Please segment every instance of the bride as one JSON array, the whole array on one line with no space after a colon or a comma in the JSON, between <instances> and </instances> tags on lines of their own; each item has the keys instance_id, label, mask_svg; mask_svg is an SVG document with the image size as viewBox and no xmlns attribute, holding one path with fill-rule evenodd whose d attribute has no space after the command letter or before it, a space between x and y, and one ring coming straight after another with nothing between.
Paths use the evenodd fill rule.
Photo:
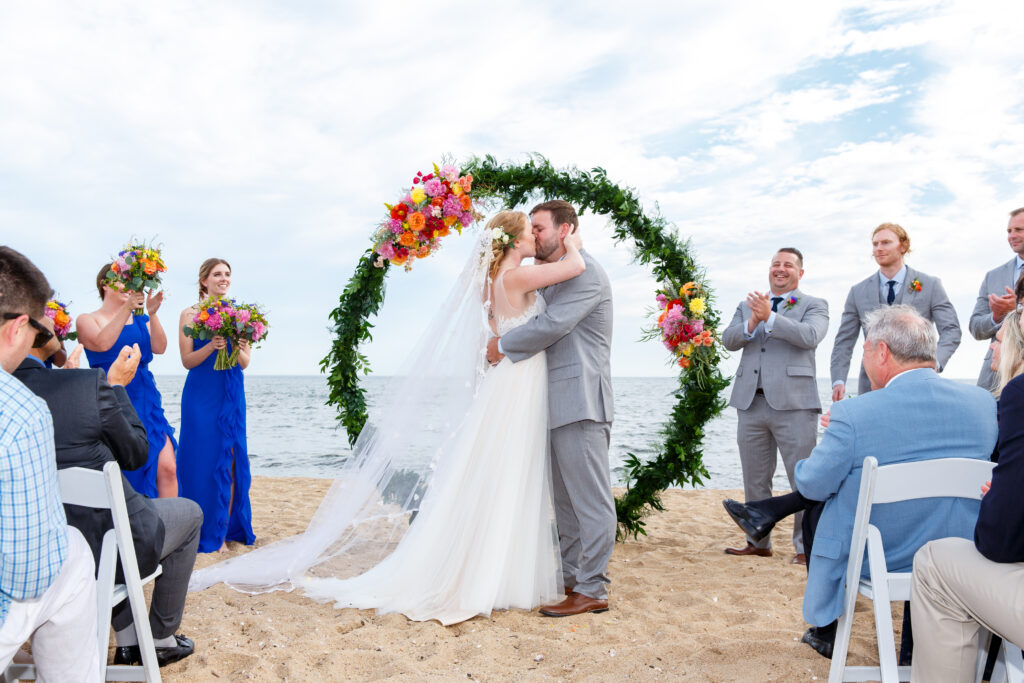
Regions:
<instances>
[{"instance_id":1,"label":"bride","mask_svg":"<svg viewBox=\"0 0 1024 683\"><path fill-rule=\"evenodd\" d=\"M535 290L576 277L585 270L578 233L566 237L566 258L554 263L525 266L521 261L536 255L529 217L518 211L502 211L492 218L455 287L401 373L392 380L354 446L353 453L304 533L193 573L189 590L200 590L221 581L246 593L299 587L315 599L335 601L336 607L375 608L382 613L399 612L416 621L435 619L446 625L507 608L530 609L557 597L562 587L550 492L546 355L541 353L513 365L507 358L489 369L484 356L487 337L506 333L544 310L544 300Z\"/></svg>"}]
</instances>

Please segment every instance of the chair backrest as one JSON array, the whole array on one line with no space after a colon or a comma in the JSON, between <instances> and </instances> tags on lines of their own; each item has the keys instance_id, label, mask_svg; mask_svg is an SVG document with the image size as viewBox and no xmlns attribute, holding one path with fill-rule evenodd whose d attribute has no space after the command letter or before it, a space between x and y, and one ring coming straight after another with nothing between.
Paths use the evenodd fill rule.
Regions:
<instances>
[{"instance_id":1,"label":"chair backrest","mask_svg":"<svg viewBox=\"0 0 1024 683\"><path fill-rule=\"evenodd\" d=\"M117 542L117 550L121 557L122 566L130 563L137 574L137 562L125 500L120 468L115 461L106 462L102 471L78 467L63 469L58 471L58 476L62 502L69 504L86 506L101 509L110 509L113 520L114 532Z\"/></svg>"},{"instance_id":2,"label":"chair backrest","mask_svg":"<svg viewBox=\"0 0 1024 683\"><path fill-rule=\"evenodd\" d=\"M940 459L888 465L877 468L872 503L878 504L934 497L952 497L979 500L981 496L981 485L990 480L994 464L990 461L967 458L945 458Z\"/></svg>"}]
</instances>

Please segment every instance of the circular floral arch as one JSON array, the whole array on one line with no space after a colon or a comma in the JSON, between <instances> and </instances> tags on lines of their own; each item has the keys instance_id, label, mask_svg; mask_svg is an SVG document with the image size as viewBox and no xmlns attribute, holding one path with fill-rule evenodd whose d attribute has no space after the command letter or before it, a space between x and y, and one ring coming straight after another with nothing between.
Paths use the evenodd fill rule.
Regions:
<instances>
[{"instance_id":1,"label":"circular floral arch","mask_svg":"<svg viewBox=\"0 0 1024 683\"><path fill-rule=\"evenodd\" d=\"M662 216L646 214L633 190L612 184L604 170L555 169L546 158L534 155L525 164L501 164L491 156L470 159L459 172L473 177L473 198L488 198L508 207L519 206L532 196L570 201L581 213L588 211L607 217L617 241L632 240L636 260L649 266L662 287L657 299L662 312L658 325L647 331L647 337L661 337L681 367L672 413L660 431L661 443L656 446L654 456L643 462L631 452L625 459L626 492L615 500L621 538L646 533L644 518L651 510L663 510L661 492L670 486L699 485L708 474L701 455L705 425L726 407L720 394L729 382L719 371L720 351L716 333L720 322L701 270L689 252L689 245ZM353 444L367 419L365 392L360 383L360 375L371 371L366 357L359 352L360 345L373 339L370 317L377 313L384 298L384 282L391 264L371 249L362 256L331 317L335 336L330 352L321 362L321 369L328 375L329 403L335 406ZM699 314L696 332L689 324L681 338L668 330L673 314L678 322L680 312ZM683 322L696 323L698 317L682 317ZM695 304L690 297L700 295Z\"/></svg>"}]
</instances>

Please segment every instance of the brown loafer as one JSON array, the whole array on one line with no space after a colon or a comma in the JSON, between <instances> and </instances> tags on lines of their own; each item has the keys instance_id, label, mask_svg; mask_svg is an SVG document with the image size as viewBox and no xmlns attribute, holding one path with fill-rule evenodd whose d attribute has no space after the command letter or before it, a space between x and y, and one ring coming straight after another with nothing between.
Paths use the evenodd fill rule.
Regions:
<instances>
[{"instance_id":1,"label":"brown loafer","mask_svg":"<svg viewBox=\"0 0 1024 683\"><path fill-rule=\"evenodd\" d=\"M791 563L797 565L806 566L807 562L806 555L805 553L797 553L794 557Z\"/></svg>"},{"instance_id":2,"label":"brown loafer","mask_svg":"<svg viewBox=\"0 0 1024 683\"><path fill-rule=\"evenodd\" d=\"M561 603L540 608L540 613L546 616L555 617L561 617L577 615L591 612L596 613L608 611L608 601L592 598L582 594L573 592L566 597Z\"/></svg>"},{"instance_id":3,"label":"brown loafer","mask_svg":"<svg viewBox=\"0 0 1024 683\"><path fill-rule=\"evenodd\" d=\"M771 557L773 553L770 548L759 548L748 542L745 548L726 548L724 552L729 555L742 556L748 556L750 555L762 557Z\"/></svg>"}]
</instances>

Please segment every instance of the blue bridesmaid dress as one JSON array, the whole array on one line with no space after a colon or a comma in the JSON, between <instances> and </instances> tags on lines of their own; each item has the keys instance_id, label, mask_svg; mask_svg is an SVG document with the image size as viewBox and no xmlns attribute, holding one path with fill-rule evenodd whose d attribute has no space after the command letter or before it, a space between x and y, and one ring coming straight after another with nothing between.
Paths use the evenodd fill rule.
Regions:
<instances>
[{"instance_id":1,"label":"blue bridesmaid dress","mask_svg":"<svg viewBox=\"0 0 1024 683\"><path fill-rule=\"evenodd\" d=\"M104 352L85 350L90 367L108 370L123 347L138 343L142 356L134 378L125 388L130 400L146 430L149 447L147 462L143 467L133 471L124 471L125 476L136 491L151 498L158 498L156 479L159 455L169 437L173 447L177 449L173 429L166 420L162 406L160 394L148 366L153 358L151 341L147 324L150 318L146 315L133 315L133 324L126 324L112 347Z\"/></svg>"},{"instance_id":2,"label":"blue bridesmaid dress","mask_svg":"<svg viewBox=\"0 0 1024 683\"><path fill-rule=\"evenodd\" d=\"M201 364L188 372L181 399L181 437L177 460L180 494L195 501L201 506L204 516L198 552L214 552L226 541L236 541L251 545L256 540L252 530L249 491L251 482L246 435L246 412L243 371L239 365L226 370L213 370L217 353L213 353ZM194 339L194 348L198 350L210 342Z\"/></svg>"}]
</instances>

